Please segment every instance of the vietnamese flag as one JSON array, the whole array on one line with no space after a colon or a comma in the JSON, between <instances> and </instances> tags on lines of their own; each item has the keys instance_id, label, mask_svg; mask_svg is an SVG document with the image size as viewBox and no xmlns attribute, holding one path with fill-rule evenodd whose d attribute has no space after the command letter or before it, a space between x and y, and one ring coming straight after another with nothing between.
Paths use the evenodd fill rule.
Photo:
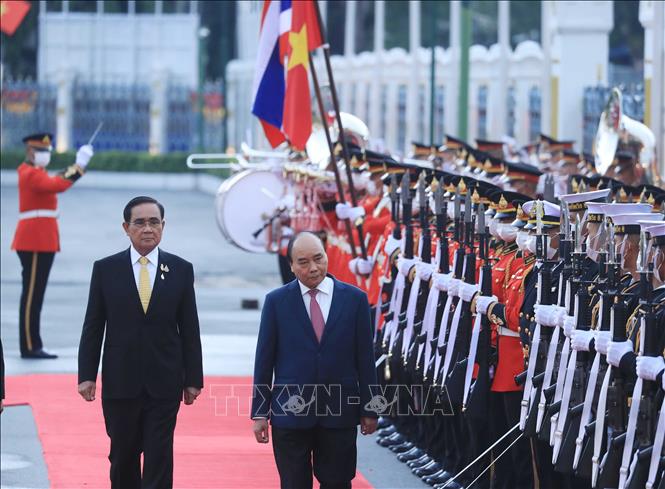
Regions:
<instances>
[{"instance_id":1,"label":"vietnamese flag","mask_svg":"<svg viewBox=\"0 0 665 489\"><path fill-rule=\"evenodd\" d=\"M18 0L2 0L0 3L0 30L9 36L12 36L25 17L31 6L28 1Z\"/></svg>"},{"instance_id":2,"label":"vietnamese flag","mask_svg":"<svg viewBox=\"0 0 665 489\"><path fill-rule=\"evenodd\" d=\"M293 0L292 5L292 12L291 29L288 35L289 46L283 118L283 131L287 136L292 146L299 150L303 150L311 132L312 126L311 103L308 78L309 58L309 52L322 45L322 37L317 18L315 1L307 0Z\"/></svg>"}]
</instances>

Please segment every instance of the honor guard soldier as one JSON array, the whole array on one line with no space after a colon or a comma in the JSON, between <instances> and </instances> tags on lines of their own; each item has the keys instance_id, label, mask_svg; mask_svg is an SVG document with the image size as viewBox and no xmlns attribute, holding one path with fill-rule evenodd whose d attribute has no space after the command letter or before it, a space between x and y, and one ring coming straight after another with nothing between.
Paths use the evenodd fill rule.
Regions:
<instances>
[{"instance_id":1,"label":"honor guard soldier","mask_svg":"<svg viewBox=\"0 0 665 489\"><path fill-rule=\"evenodd\" d=\"M53 135L48 133L38 133L23 138L26 148L26 159L18 166L19 208L19 219L11 249L16 250L22 265L22 292L20 301L19 320L20 350L22 358L41 359L52 359L58 356L44 350L40 332L40 314L49 274L55 255L60 249L58 225L57 193L66 191L82 176L93 154L92 145L84 145L78 150L75 163L55 176L50 176L45 170L51 159Z\"/></svg>"}]
</instances>

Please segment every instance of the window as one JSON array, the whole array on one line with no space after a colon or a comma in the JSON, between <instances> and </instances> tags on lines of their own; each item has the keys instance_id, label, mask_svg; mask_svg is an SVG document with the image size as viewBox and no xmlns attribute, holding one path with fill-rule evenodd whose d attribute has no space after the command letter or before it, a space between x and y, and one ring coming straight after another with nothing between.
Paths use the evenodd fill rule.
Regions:
<instances>
[{"instance_id":1,"label":"window","mask_svg":"<svg viewBox=\"0 0 665 489\"><path fill-rule=\"evenodd\" d=\"M62 12L63 6L63 2L60 0L50 0L46 1L46 11L49 12Z\"/></svg>"},{"instance_id":2,"label":"window","mask_svg":"<svg viewBox=\"0 0 665 489\"><path fill-rule=\"evenodd\" d=\"M164 0L162 6L162 12L166 14L181 14L190 12L190 2L186 0Z\"/></svg>"},{"instance_id":3,"label":"window","mask_svg":"<svg viewBox=\"0 0 665 489\"><path fill-rule=\"evenodd\" d=\"M343 0L328 0L326 3L327 8L326 23L326 32L330 46L331 54L335 54L344 55L344 41L346 10L346 2Z\"/></svg>"},{"instance_id":4,"label":"window","mask_svg":"<svg viewBox=\"0 0 665 489\"><path fill-rule=\"evenodd\" d=\"M128 0L104 0L104 13L121 13L125 14L128 13Z\"/></svg>"},{"instance_id":5,"label":"window","mask_svg":"<svg viewBox=\"0 0 665 489\"><path fill-rule=\"evenodd\" d=\"M355 37L355 42L356 54L365 51L372 51L374 47L373 43L375 8L374 2L365 1L363 2L356 2L356 14Z\"/></svg>"},{"instance_id":6,"label":"window","mask_svg":"<svg viewBox=\"0 0 665 489\"><path fill-rule=\"evenodd\" d=\"M434 138L435 144L443 144L445 132L444 116L445 116L444 108L445 104L445 89L443 85L438 85L435 90L435 110L434 127L435 125Z\"/></svg>"},{"instance_id":7,"label":"window","mask_svg":"<svg viewBox=\"0 0 665 489\"><path fill-rule=\"evenodd\" d=\"M97 11L97 1L81 0L69 0L69 12L93 13Z\"/></svg>"},{"instance_id":8,"label":"window","mask_svg":"<svg viewBox=\"0 0 665 489\"><path fill-rule=\"evenodd\" d=\"M156 9L155 2L154 0L137 0L135 6L135 10L137 14L154 14Z\"/></svg>"},{"instance_id":9,"label":"window","mask_svg":"<svg viewBox=\"0 0 665 489\"><path fill-rule=\"evenodd\" d=\"M429 136L425 134L425 122L426 118L429 119L429 108L426 109L425 104L425 85L418 85L418 110L416 114L417 120L417 133L415 137L418 141L426 144L430 143Z\"/></svg>"},{"instance_id":10,"label":"window","mask_svg":"<svg viewBox=\"0 0 665 489\"><path fill-rule=\"evenodd\" d=\"M507 117L506 124L507 132L508 136L513 137L515 136L515 110L516 106L515 91L515 87L511 86L508 90L506 104L507 102Z\"/></svg>"},{"instance_id":11,"label":"window","mask_svg":"<svg viewBox=\"0 0 665 489\"><path fill-rule=\"evenodd\" d=\"M405 148L406 132L406 123L407 89L407 85L400 85L398 88L398 102L397 125L397 150L403 154Z\"/></svg>"},{"instance_id":12,"label":"window","mask_svg":"<svg viewBox=\"0 0 665 489\"><path fill-rule=\"evenodd\" d=\"M487 86L484 85L479 87L478 94L478 127L477 129L478 139L487 139L487 97L488 91Z\"/></svg>"},{"instance_id":13,"label":"window","mask_svg":"<svg viewBox=\"0 0 665 489\"><path fill-rule=\"evenodd\" d=\"M449 45L450 2L444 2L438 1L426 0L420 2L421 6L421 41L423 47L439 46L448 47Z\"/></svg>"},{"instance_id":14,"label":"window","mask_svg":"<svg viewBox=\"0 0 665 489\"><path fill-rule=\"evenodd\" d=\"M385 47L387 50L395 47L401 47L408 50L409 44L409 2L401 0L397 1L391 1L385 2Z\"/></svg>"},{"instance_id":15,"label":"window","mask_svg":"<svg viewBox=\"0 0 665 489\"><path fill-rule=\"evenodd\" d=\"M380 133L379 137L386 138L387 124L387 110L388 88L384 83L381 87L380 100Z\"/></svg>"},{"instance_id":16,"label":"window","mask_svg":"<svg viewBox=\"0 0 665 489\"><path fill-rule=\"evenodd\" d=\"M533 86L529 92L529 140L533 141L537 140L541 131L541 95L539 87Z\"/></svg>"}]
</instances>

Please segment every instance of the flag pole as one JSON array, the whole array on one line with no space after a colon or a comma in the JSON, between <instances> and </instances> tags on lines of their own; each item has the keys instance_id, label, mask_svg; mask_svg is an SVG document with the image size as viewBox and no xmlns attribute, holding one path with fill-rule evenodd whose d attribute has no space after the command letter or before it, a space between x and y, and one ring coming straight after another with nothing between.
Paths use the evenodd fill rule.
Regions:
<instances>
[{"instance_id":1,"label":"flag pole","mask_svg":"<svg viewBox=\"0 0 665 489\"><path fill-rule=\"evenodd\" d=\"M314 5L322 41L324 41L322 45L327 73L331 91L333 105L339 130L339 141L341 145L343 158L345 165L346 173L348 181L350 198L352 206L357 208L357 197L353 181L348 149L344 133L340 112L336 88L333 76L330 58L330 47L327 43L324 28L322 21L319 5L317 0L313 0ZM361 251L361 255L363 259L367 259L367 251L364 239L362 223L356 225ZM313 67L313 62L309 64ZM325 122L325 115L323 115L324 119Z\"/></svg>"},{"instance_id":2,"label":"flag pole","mask_svg":"<svg viewBox=\"0 0 665 489\"><path fill-rule=\"evenodd\" d=\"M346 202L344 191L340 175L339 169L336 162L333 145L331 138L324 106L321 94L313 58L309 51L309 63L312 75L314 87L325 135L329 150L330 156L330 162L334 172L339 198L339 202L344 203ZM344 219L346 230L351 248L352 256L357 258L357 251L355 246L352 228L350 218Z\"/></svg>"}]
</instances>

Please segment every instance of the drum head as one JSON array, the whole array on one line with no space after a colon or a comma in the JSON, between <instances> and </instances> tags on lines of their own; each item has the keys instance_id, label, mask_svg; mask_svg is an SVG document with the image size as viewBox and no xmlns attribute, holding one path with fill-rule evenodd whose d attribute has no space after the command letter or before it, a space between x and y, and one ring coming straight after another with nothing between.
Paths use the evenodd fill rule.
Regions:
<instances>
[{"instance_id":1,"label":"drum head","mask_svg":"<svg viewBox=\"0 0 665 489\"><path fill-rule=\"evenodd\" d=\"M220 186L217 192L215 203L217 221L222 233L229 242L246 251L261 253L268 252L266 238L268 229L263 227L273 215L284 192L284 183L277 173L267 170L245 170L224 181Z\"/></svg>"}]
</instances>

